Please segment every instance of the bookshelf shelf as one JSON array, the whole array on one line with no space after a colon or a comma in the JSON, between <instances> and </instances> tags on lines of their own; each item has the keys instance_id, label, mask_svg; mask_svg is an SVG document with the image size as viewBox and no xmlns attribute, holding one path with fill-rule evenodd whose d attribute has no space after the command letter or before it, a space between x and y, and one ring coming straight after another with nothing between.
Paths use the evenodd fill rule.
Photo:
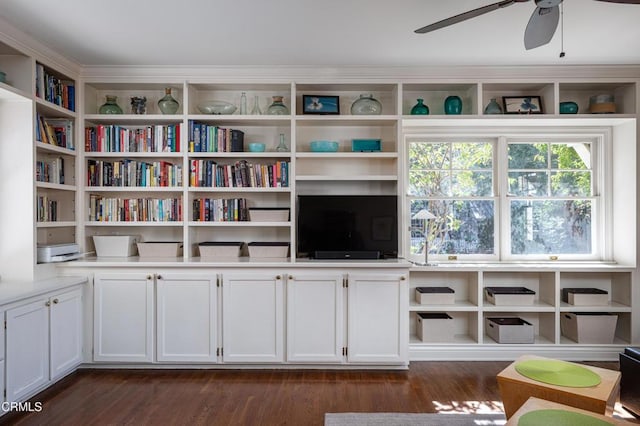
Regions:
<instances>
[{"instance_id":1,"label":"bookshelf shelf","mask_svg":"<svg viewBox=\"0 0 640 426\"><path fill-rule=\"evenodd\" d=\"M60 221L56 222L37 222L36 224L37 228L58 228L75 227L76 225L77 224L73 221Z\"/></svg>"},{"instance_id":2,"label":"bookshelf shelf","mask_svg":"<svg viewBox=\"0 0 640 426\"><path fill-rule=\"evenodd\" d=\"M271 227L290 228L293 224L290 222L267 222L245 221L236 221L238 222L230 221L191 221L187 223L189 226L198 227L231 227L250 228L254 227L258 228L263 227Z\"/></svg>"},{"instance_id":3,"label":"bookshelf shelf","mask_svg":"<svg viewBox=\"0 0 640 426\"><path fill-rule=\"evenodd\" d=\"M167 192L171 193L182 192L182 186L168 187L146 186L84 186L85 191L90 192L106 193L111 192Z\"/></svg>"},{"instance_id":4,"label":"bookshelf shelf","mask_svg":"<svg viewBox=\"0 0 640 426\"><path fill-rule=\"evenodd\" d=\"M54 153L62 155L77 157L77 151L62 147L58 147L58 146L37 141L35 143L36 148L41 151L46 152Z\"/></svg>"},{"instance_id":5,"label":"bookshelf shelf","mask_svg":"<svg viewBox=\"0 0 640 426\"><path fill-rule=\"evenodd\" d=\"M64 191L75 192L77 189L75 185L60 184L44 182L36 182L36 186L37 188L46 189L51 189L55 190Z\"/></svg>"}]
</instances>

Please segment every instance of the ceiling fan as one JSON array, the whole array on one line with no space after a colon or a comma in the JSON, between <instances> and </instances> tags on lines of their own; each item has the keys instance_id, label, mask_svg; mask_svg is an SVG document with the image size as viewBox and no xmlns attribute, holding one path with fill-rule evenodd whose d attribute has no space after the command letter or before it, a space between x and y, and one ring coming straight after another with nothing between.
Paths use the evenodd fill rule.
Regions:
<instances>
[{"instance_id":1,"label":"ceiling fan","mask_svg":"<svg viewBox=\"0 0 640 426\"><path fill-rule=\"evenodd\" d=\"M526 27L524 37L525 48L528 50L545 45L550 42L558 25L559 17L559 6L564 0L535 0L536 7ZM415 30L415 33L422 34L446 27L514 4L527 2L530 0L504 0L492 4L468 11ZM595 0L604 2L630 4L636 4L640 5L640 0Z\"/></svg>"}]
</instances>

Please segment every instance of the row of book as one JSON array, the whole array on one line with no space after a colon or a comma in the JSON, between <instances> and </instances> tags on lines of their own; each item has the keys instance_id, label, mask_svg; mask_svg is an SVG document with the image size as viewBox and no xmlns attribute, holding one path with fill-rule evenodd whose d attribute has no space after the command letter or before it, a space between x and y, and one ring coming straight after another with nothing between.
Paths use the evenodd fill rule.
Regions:
<instances>
[{"instance_id":1,"label":"row of book","mask_svg":"<svg viewBox=\"0 0 640 426\"><path fill-rule=\"evenodd\" d=\"M152 199L154 198L118 198L104 197L100 195L91 194L89 198L89 221L108 222L124 221L125 222L171 222L182 221L182 198Z\"/></svg>"},{"instance_id":2,"label":"row of book","mask_svg":"<svg viewBox=\"0 0 640 426\"><path fill-rule=\"evenodd\" d=\"M220 127L197 122L193 120L189 120L189 152L240 152L244 151L244 133L240 130Z\"/></svg>"},{"instance_id":3,"label":"row of book","mask_svg":"<svg viewBox=\"0 0 640 426\"><path fill-rule=\"evenodd\" d=\"M87 159L87 183L89 186L124 187L177 187L182 185L182 166L165 161L155 161L151 162L125 159L121 160L110 161Z\"/></svg>"},{"instance_id":4,"label":"row of book","mask_svg":"<svg viewBox=\"0 0 640 426\"><path fill-rule=\"evenodd\" d=\"M191 187L282 187L289 187L289 176L290 162L282 161L277 161L272 164L256 164L250 163L246 160L241 160L231 164L219 164L213 160L190 160L190 166L189 183Z\"/></svg>"},{"instance_id":5,"label":"row of book","mask_svg":"<svg viewBox=\"0 0 640 426\"><path fill-rule=\"evenodd\" d=\"M57 214L58 204L56 200L49 199L48 196L38 196L37 203L37 222L53 222L57 221Z\"/></svg>"},{"instance_id":6,"label":"row of book","mask_svg":"<svg viewBox=\"0 0 640 426\"><path fill-rule=\"evenodd\" d=\"M59 78L49 73L42 64L36 62L36 95L40 98L72 111L75 111L75 87L73 81Z\"/></svg>"},{"instance_id":7,"label":"row of book","mask_svg":"<svg viewBox=\"0 0 640 426\"><path fill-rule=\"evenodd\" d=\"M173 125L150 125L143 127L127 127L116 125L100 125L85 128L85 152L180 152L180 124Z\"/></svg>"},{"instance_id":8,"label":"row of book","mask_svg":"<svg viewBox=\"0 0 640 426\"><path fill-rule=\"evenodd\" d=\"M41 114L37 113L37 122L35 128L36 140L44 143L73 150L75 150L75 145L73 135L73 120L54 118L44 118Z\"/></svg>"},{"instance_id":9,"label":"row of book","mask_svg":"<svg viewBox=\"0 0 640 426\"><path fill-rule=\"evenodd\" d=\"M40 160L36 161L36 181L57 184L65 184L64 163L64 159L61 157L57 157L46 160Z\"/></svg>"},{"instance_id":10,"label":"row of book","mask_svg":"<svg viewBox=\"0 0 640 426\"><path fill-rule=\"evenodd\" d=\"M192 221L225 222L248 221L248 215L247 200L243 198L217 199L203 198L198 198L193 200L192 205Z\"/></svg>"}]
</instances>

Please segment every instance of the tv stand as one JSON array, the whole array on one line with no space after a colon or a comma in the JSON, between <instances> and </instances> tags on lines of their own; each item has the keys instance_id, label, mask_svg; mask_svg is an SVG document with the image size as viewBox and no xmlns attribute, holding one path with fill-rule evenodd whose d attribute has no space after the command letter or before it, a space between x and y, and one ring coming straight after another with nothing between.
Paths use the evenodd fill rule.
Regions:
<instances>
[{"instance_id":1,"label":"tv stand","mask_svg":"<svg viewBox=\"0 0 640 426\"><path fill-rule=\"evenodd\" d=\"M313 254L315 259L380 259L380 251L353 251L349 250L345 251L332 251L317 251Z\"/></svg>"}]
</instances>

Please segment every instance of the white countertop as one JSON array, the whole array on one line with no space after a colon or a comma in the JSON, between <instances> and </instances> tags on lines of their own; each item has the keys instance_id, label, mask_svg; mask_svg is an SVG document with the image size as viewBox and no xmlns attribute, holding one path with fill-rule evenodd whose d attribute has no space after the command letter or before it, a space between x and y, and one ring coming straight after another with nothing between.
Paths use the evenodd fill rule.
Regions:
<instances>
[{"instance_id":1,"label":"white countertop","mask_svg":"<svg viewBox=\"0 0 640 426\"><path fill-rule=\"evenodd\" d=\"M78 285L83 284L87 282L87 277L79 276L66 276L64 277L58 277L37 281L26 281L22 282L12 281L0 281L0 305L11 303L23 299Z\"/></svg>"}]
</instances>

